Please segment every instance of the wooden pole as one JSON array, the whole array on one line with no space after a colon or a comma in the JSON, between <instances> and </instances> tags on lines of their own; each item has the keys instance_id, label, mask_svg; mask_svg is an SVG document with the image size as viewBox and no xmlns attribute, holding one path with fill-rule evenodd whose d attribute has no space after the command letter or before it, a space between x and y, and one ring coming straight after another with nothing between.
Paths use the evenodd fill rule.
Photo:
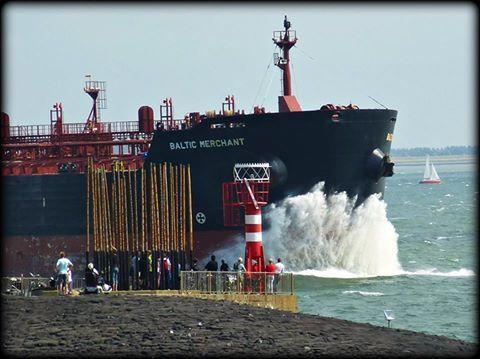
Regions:
<instances>
[{"instance_id":1,"label":"wooden pole","mask_svg":"<svg viewBox=\"0 0 480 359\"><path fill-rule=\"evenodd\" d=\"M97 263L97 257L96 259L97 251L97 215L96 210L97 212L96 199L96 191L95 180L94 165L92 160L91 173L91 183L92 197L93 227L93 261Z\"/></svg>"},{"instance_id":2,"label":"wooden pole","mask_svg":"<svg viewBox=\"0 0 480 359\"><path fill-rule=\"evenodd\" d=\"M173 232L174 246L174 254L173 252L174 259L172 262L172 270L174 287L175 290L177 285L178 263L178 194L177 188L178 184L177 177L178 179L177 172L177 168L174 164L172 167L172 200L173 198L172 207Z\"/></svg>"},{"instance_id":3,"label":"wooden pole","mask_svg":"<svg viewBox=\"0 0 480 359\"><path fill-rule=\"evenodd\" d=\"M89 262L89 258L90 238L90 185L91 163L91 159L90 155L87 159L86 188L86 239L85 258L86 266Z\"/></svg>"},{"instance_id":4,"label":"wooden pole","mask_svg":"<svg viewBox=\"0 0 480 359\"><path fill-rule=\"evenodd\" d=\"M188 164L187 167L187 179L188 183L187 187L188 193L188 202L189 212L188 216L189 224L189 243L190 265L194 264L193 263L193 219L192 198L192 186L191 179L190 164Z\"/></svg>"},{"instance_id":5,"label":"wooden pole","mask_svg":"<svg viewBox=\"0 0 480 359\"><path fill-rule=\"evenodd\" d=\"M155 283L155 288L159 289L160 278L159 277L160 274L158 268L158 264L161 258L161 241L162 235L161 230L160 211L161 191L159 186L160 178L160 168L158 164L154 164L155 182L155 212L156 234L156 250L154 258Z\"/></svg>"},{"instance_id":6,"label":"wooden pole","mask_svg":"<svg viewBox=\"0 0 480 359\"><path fill-rule=\"evenodd\" d=\"M128 172L128 188L129 192L130 214L130 224L131 222L130 229L131 237L130 243L129 250L133 250L134 248L135 227L134 214L133 202L132 187L132 172L129 165Z\"/></svg>"},{"instance_id":7,"label":"wooden pole","mask_svg":"<svg viewBox=\"0 0 480 359\"><path fill-rule=\"evenodd\" d=\"M181 208L182 222L182 270L186 270L186 234L186 195L185 186L186 182L185 180L186 170L186 166L182 164L181 169L181 192L182 204Z\"/></svg>"},{"instance_id":8,"label":"wooden pole","mask_svg":"<svg viewBox=\"0 0 480 359\"><path fill-rule=\"evenodd\" d=\"M171 258L172 258L171 253L172 249L170 219L170 199L171 193L169 189L170 178L169 173L169 166L167 163L163 163L164 181L165 205L165 221L166 245L165 254ZM166 272L165 272L164 278L165 288L169 289L171 284Z\"/></svg>"},{"instance_id":9,"label":"wooden pole","mask_svg":"<svg viewBox=\"0 0 480 359\"><path fill-rule=\"evenodd\" d=\"M128 276L127 267L126 263L128 262L129 242L128 208L128 204L127 200L128 198L128 194L126 185L126 181L124 168L122 168L121 174L122 208L122 219L124 223L123 229L124 236L123 251L120 257L122 259L121 272L121 279L122 289L128 289Z\"/></svg>"},{"instance_id":10,"label":"wooden pole","mask_svg":"<svg viewBox=\"0 0 480 359\"><path fill-rule=\"evenodd\" d=\"M138 193L138 175L139 173L137 168L134 173L134 216L135 224L134 228L135 232L135 249L134 247L135 255L136 259L139 252L139 243L140 239L139 228L139 224ZM138 260L132 269L133 270L132 283L132 288L138 288L138 280L137 269L136 271Z\"/></svg>"}]
</instances>

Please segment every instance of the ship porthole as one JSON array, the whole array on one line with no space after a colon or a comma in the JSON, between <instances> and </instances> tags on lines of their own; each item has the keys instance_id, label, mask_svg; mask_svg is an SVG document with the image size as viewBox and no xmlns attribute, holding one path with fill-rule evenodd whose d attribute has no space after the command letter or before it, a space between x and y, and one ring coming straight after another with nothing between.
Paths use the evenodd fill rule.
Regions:
<instances>
[{"instance_id":1,"label":"ship porthole","mask_svg":"<svg viewBox=\"0 0 480 359\"><path fill-rule=\"evenodd\" d=\"M202 212L197 212L195 218L197 222L197 223L202 224L204 224L206 221L206 217L204 213Z\"/></svg>"}]
</instances>

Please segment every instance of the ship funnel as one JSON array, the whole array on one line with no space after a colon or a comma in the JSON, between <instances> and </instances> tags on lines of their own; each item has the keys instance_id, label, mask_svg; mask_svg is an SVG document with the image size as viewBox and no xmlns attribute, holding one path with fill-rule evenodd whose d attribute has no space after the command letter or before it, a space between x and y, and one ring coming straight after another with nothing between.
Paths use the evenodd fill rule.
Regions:
<instances>
[{"instance_id":1,"label":"ship funnel","mask_svg":"<svg viewBox=\"0 0 480 359\"><path fill-rule=\"evenodd\" d=\"M368 175L377 182L381 177L390 177L394 174L393 169L394 164L391 160L390 157L378 148L375 148L369 156L367 160L367 167Z\"/></svg>"}]
</instances>

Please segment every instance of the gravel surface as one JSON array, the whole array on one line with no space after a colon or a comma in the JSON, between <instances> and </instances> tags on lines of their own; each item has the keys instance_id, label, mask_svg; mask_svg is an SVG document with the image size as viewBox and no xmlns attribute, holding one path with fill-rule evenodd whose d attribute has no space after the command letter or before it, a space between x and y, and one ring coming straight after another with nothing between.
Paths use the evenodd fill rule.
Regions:
<instances>
[{"instance_id":1,"label":"gravel surface","mask_svg":"<svg viewBox=\"0 0 480 359\"><path fill-rule=\"evenodd\" d=\"M59 296L25 297L2 296L2 350L5 354L23 356L127 356L216 356L313 357L321 355L334 356L374 357L411 356L446 357L473 356L478 348L475 344L440 336L436 336L403 330L350 322L345 320L252 307L221 301L212 301L182 297L140 296L107 294L67 297Z\"/></svg>"}]
</instances>

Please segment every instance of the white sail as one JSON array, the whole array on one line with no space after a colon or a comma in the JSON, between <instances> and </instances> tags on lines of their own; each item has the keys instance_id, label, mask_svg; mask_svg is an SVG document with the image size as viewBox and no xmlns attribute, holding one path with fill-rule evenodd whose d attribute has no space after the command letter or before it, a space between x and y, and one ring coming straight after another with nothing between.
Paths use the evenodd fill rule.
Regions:
<instances>
[{"instance_id":1,"label":"white sail","mask_svg":"<svg viewBox=\"0 0 480 359\"><path fill-rule=\"evenodd\" d=\"M429 155L427 155L426 160L425 168L424 172L423 179L420 183L440 183L440 178L434 166L430 161Z\"/></svg>"},{"instance_id":2,"label":"white sail","mask_svg":"<svg viewBox=\"0 0 480 359\"><path fill-rule=\"evenodd\" d=\"M435 180L440 180L440 178L436 171L435 167L434 166L432 162L431 164L430 175L430 179Z\"/></svg>"},{"instance_id":3,"label":"white sail","mask_svg":"<svg viewBox=\"0 0 480 359\"><path fill-rule=\"evenodd\" d=\"M427 155L426 160L425 168L424 172L423 179L426 180L430 179L431 172L431 168L429 160L429 155Z\"/></svg>"}]
</instances>

